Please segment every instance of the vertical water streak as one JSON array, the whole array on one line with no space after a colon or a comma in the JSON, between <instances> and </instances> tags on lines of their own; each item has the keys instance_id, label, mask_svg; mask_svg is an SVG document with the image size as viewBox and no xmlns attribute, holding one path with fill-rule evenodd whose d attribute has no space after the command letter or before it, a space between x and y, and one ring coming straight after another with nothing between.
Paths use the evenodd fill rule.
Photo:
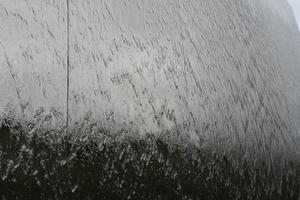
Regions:
<instances>
[{"instance_id":1,"label":"vertical water streak","mask_svg":"<svg viewBox=\"0 0 300 200\"><path fill-rule=\"evenodd\" d=\"M66 133L69 134L69 86L70 78L69 80L70 68L70 36L70 13L69 0L67 0L67 81L66 79L67 85L67 97L66 102L67 100L66 121Z\"/></svg>"}]
</instances>

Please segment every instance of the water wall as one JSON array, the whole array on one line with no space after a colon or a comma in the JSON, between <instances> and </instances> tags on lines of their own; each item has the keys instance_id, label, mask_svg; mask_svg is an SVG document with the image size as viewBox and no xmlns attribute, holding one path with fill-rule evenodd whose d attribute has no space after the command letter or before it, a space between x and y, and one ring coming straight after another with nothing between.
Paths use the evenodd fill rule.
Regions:
<instances>
[{"instance_id":1,"label":"water wall","mask_svg":"<svg viewBox=\"0 0 300 200\"><path fill-rule=\"evenodd\" d=\"M221 0L70 0L70 30L69 34L70 50L69 123L71 130L80 124L93 122L92 126L101 126L117 132L121 130L129 130L143 134L147 132L159 133L165 130L174 130L191 136L197 140L219 140L233 144L248 144L258 148L265 144L288 144L299 136L300 112L300 35L291 9L285 0ZM67 6L65 0L0 0L0 113L13 113L20 119L31 121L42 126L55 128L65 123L67 118Z\"/></svg>"}]
</instances>

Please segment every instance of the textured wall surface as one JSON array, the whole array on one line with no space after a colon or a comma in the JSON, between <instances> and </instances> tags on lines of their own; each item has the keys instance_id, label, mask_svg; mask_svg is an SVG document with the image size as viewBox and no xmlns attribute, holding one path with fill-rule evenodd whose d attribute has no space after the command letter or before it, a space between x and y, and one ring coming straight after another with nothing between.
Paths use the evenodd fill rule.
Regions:
<instances>
[{"instance_id":1,"label":"textured wall surface","mask_svg":"<svg viewBox=\"0 0 300 200\"><path fill-rule=\"evenodd\" d=\"M296 125L300 123L300 95L299 88L300 71L299 67L300 35L290 8L285 0L241 0L146 0L70 0L70 120L72 125L86 121L97 120L101 126L110 127L115 130L132 129L142 133L146 131L178 130L206 138L217 138L235 143L251 141L259 147L261 138L266 143L277 143L286 142L292 137L298 134ZM66 119L66 61L67 49L66 0L0 0L0 65L0 112L6 112L13 109L21 117L54 126Z\"/></svg>"},{"instance_id":2,"label":"textured wall surface","mask_svg":"<svg viewBox=\"0 0 300 200\"><path fill-rule=\"evenodd\" d=\"M0 3L0 103L0 112L14 111L19 117L37 121L49 122L51 117L52 126L56 126L56 122L64 119L65 113L66 86L65 82L66 76L66 22L65 24L66 8L65 1L51 1L45 0L41 1L31 0L1 0Z\"/></svg>"}]
</instances>

